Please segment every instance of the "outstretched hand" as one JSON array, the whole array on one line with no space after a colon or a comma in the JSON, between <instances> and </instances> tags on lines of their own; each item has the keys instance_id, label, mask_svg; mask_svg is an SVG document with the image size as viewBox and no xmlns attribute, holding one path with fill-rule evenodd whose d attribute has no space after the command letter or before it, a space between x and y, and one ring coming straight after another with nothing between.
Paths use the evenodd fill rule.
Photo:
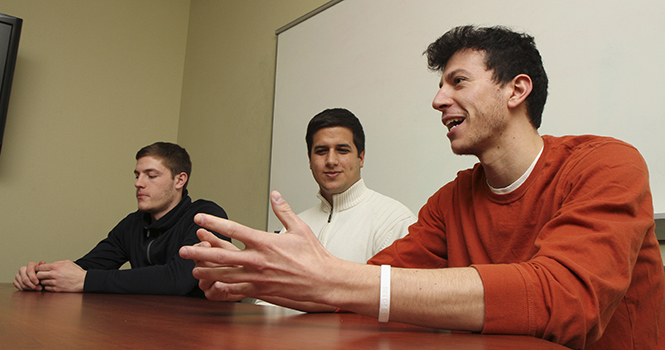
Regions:
<instances>
[{"instance_id":1,"label":"outstretched hand","mask_svg":"<svg viewBox=\"0 0 665 350\"><path fill-rule=\"evenodd\" d=\"M246 248L241 251L224 243L205 229L198 232L201 243L194 246L185 246L180 249L181 257L195 260L197 264L192 274L201 281L199 286L216 300L225 300L229 296L246 296L258 298L265 296L275 296L300 301L310 301L323 302L320 294L325 287L328 270L337 259L327 252L306 224L298 218L278 192L273 191L270 196L273 210L286 229L285 233L280 235L252 229L234 222L205 214L196 214L195 221L198 225L244 243Z\"/></svg>"}]
</instances>

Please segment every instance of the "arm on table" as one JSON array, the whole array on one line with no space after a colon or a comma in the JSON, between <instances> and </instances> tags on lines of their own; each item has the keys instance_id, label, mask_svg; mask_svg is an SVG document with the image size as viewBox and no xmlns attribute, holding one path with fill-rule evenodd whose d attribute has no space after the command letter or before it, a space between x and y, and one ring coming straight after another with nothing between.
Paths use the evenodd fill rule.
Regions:
<instances>
[{"instance_id":1,"label":"arm on table","mask_svg":"<svg viewBox=\"0 0 665 350\"><path fill-rule=\"evenodd\" d=\"M143 257L147 252L143 241L138 237L143 226L133 213L123 220L109 233L108 237L99 243L93 250L76 262L89 272L85 282L85 292L182 295L201 296L197 286L198 281L193 277L191 272L195 265L193 261L181 258L177 253L180 246L200 243L195 232L201 227L194 223L193 218L197 211L218 216L227 217L222 208L212 202L204 201L197 201L190 206L188 210L177 216L177 222L155 240L151 253L152 261L147 260ZM131 260L132 268L119 270L120 266L127 260Z\"/></svg>"},{"instance_id":2,"label":"arm on table","mask_svg":"<svg viewBox=\"0 0 665 350\"><path fill-rule=\"evenodd\" d=\"M30 290L39 291L44 290L52 292L82 292L86 273L82 268L70 260L64 260L47 264L42 261L39 263L30 262L25 266L21 267L13 282L15 287L20 290Z\"/></svg>"}]
</instances>

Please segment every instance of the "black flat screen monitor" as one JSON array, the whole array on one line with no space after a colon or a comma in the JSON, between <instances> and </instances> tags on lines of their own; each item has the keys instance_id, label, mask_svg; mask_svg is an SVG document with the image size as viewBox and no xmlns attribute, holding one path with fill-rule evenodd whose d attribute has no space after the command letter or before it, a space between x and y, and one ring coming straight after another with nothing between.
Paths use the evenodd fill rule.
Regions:
<instances>
[{"instance_id":1,"label":"black flat screen monitor","mask_svg":"<svg viewBox=\"0 0 665 350\"><path fill-rule=\"evenodd\" d=\"M17 55L22 24L22 19L0 13L0 105L0 151L2 150L3 138L6 120L14 71L16 62Z\"/></svg>"}]
</instances>

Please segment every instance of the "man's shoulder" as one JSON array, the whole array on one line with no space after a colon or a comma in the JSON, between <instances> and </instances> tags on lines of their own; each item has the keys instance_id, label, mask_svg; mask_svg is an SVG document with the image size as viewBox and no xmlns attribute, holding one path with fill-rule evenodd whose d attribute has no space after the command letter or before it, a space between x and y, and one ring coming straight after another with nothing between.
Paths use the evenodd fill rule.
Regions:
<instances>
[{"instance_id":1,"label":"man's shoulder","mask_svg":"<svg viewBox=\"0 0 665 350\"><path fill-rule=\"evenodd\" d=\"M624 141L612 137L595 135L575 135L557 136L543 135L542 138L549 147L553 149L566 149L571 152L586 150L590 150L605 146L614 146L622 148L628 148L636 150L635 147Z\"/></svg>"},{"instance_id":2,"label":"man's shoulder","mask_svg":"<svg viewBox=\"0 0 665 350\"><path fill-rule=\"evenodd\" d=\"M404 204L397 200L382 193L369 189L367 190L371 192L370 193L369 199L372 200L381 201L387 203L389 203L402 208L409 210Z\"/></svg>"},{"instance_id":3,"label":"man's shoulder","mask_svg":"<svg viewBox=\"0 0 665 350\"><path fill-rule=\"evenodd\" d=\"M411 210L405 205L401 202L393 198L386 195L370 189L368 189L370 195L365 199L371 209L380 213L390 213L391 216L395 216L406 217L407 219L411 217L415 218L415 216Z\"/></svg>"},{"instance_id":4,"label":"man's shoulder","mask_svg":"<svg viewBox=\"0 0 665 350\"><path fill-rule=\"evenodd\" d=\"M602 161L609 164L624 163L645 164L644 160L637 148L626 142L612 137L592 135L573 135L556 137L544 135L543 140L545 141L548 155L546 156L550 162L565 162L568 164L575 164L579 162L592 160L595 162Z\"/></svg>"},{"instance_id":5,"label":"man's shoulder","mask_svg":"<svg viewBox=\"0 0 665 350\"><path fill-rule=\"evenodd\" d=\"M203 199L199 199L192 202L187 210L188 212L196 214L197 213L203 213L208 214L227 219L227 215L224 209L213 201Z\"/></svg>"},{"instance_id":6,"label":"man's shoulder","mask_svg":"<svg viewBox=\"0 0 665 350\"><path fill-rule=\"evenodd\" d=\"M128 213L123 219L119 221L118 225L122 225L131 224L144 221L144 216L146 215L145 213L138 210Z\"/></svg>"},{"instance_id":7,"label":"man's shoulder","mask_svg":"<svg viewBox=\"0 0 665 350\"><path fill-rule=\"evenodd\" d=\"M187 215L183 216L180 220L184 219L188 221L191 221L195 215L200 213L212 215L220 218L229 219L224 209L213 201L206 200L202 199L198 199L190 204L187 210ZM231 242L231 239L217 232L211 231L218 237Z\"/></svg>"}]
</instances>

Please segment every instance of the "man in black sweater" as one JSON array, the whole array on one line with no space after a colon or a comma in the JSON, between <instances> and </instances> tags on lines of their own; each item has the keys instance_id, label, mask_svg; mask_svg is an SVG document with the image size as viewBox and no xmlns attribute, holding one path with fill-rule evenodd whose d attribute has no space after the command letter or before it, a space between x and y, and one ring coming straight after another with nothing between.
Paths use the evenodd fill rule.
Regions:
<instances>
[{"instance_id":1,"label":"man in black sweater","mask_svg":"<svg viewBox=\"0 0 665 350\"><path fill-rule=\"evenodd\" d=\"M178 255L180 246L199 243L196 232L201 227L194 223L193 218L199 212L227 218L225 211L214 202L203 200L191 201L186 189L191 172L191 160L185 149L175 144L163 142L158 142L140 149L136 155L135 182L138 210L130 214L114 227L106 238L98 243L89 253L74 262L66 260L49 263L41 262L37 263L31 262L20 268L13 282L16 288L23 291L27 290L61 292L86 292L183 295L204 297L192 272L195 263ZM132 269L118 269L128 260ZM223 239L230 241L227 237L219 236Z\"/></svg>"}]
</instances>

